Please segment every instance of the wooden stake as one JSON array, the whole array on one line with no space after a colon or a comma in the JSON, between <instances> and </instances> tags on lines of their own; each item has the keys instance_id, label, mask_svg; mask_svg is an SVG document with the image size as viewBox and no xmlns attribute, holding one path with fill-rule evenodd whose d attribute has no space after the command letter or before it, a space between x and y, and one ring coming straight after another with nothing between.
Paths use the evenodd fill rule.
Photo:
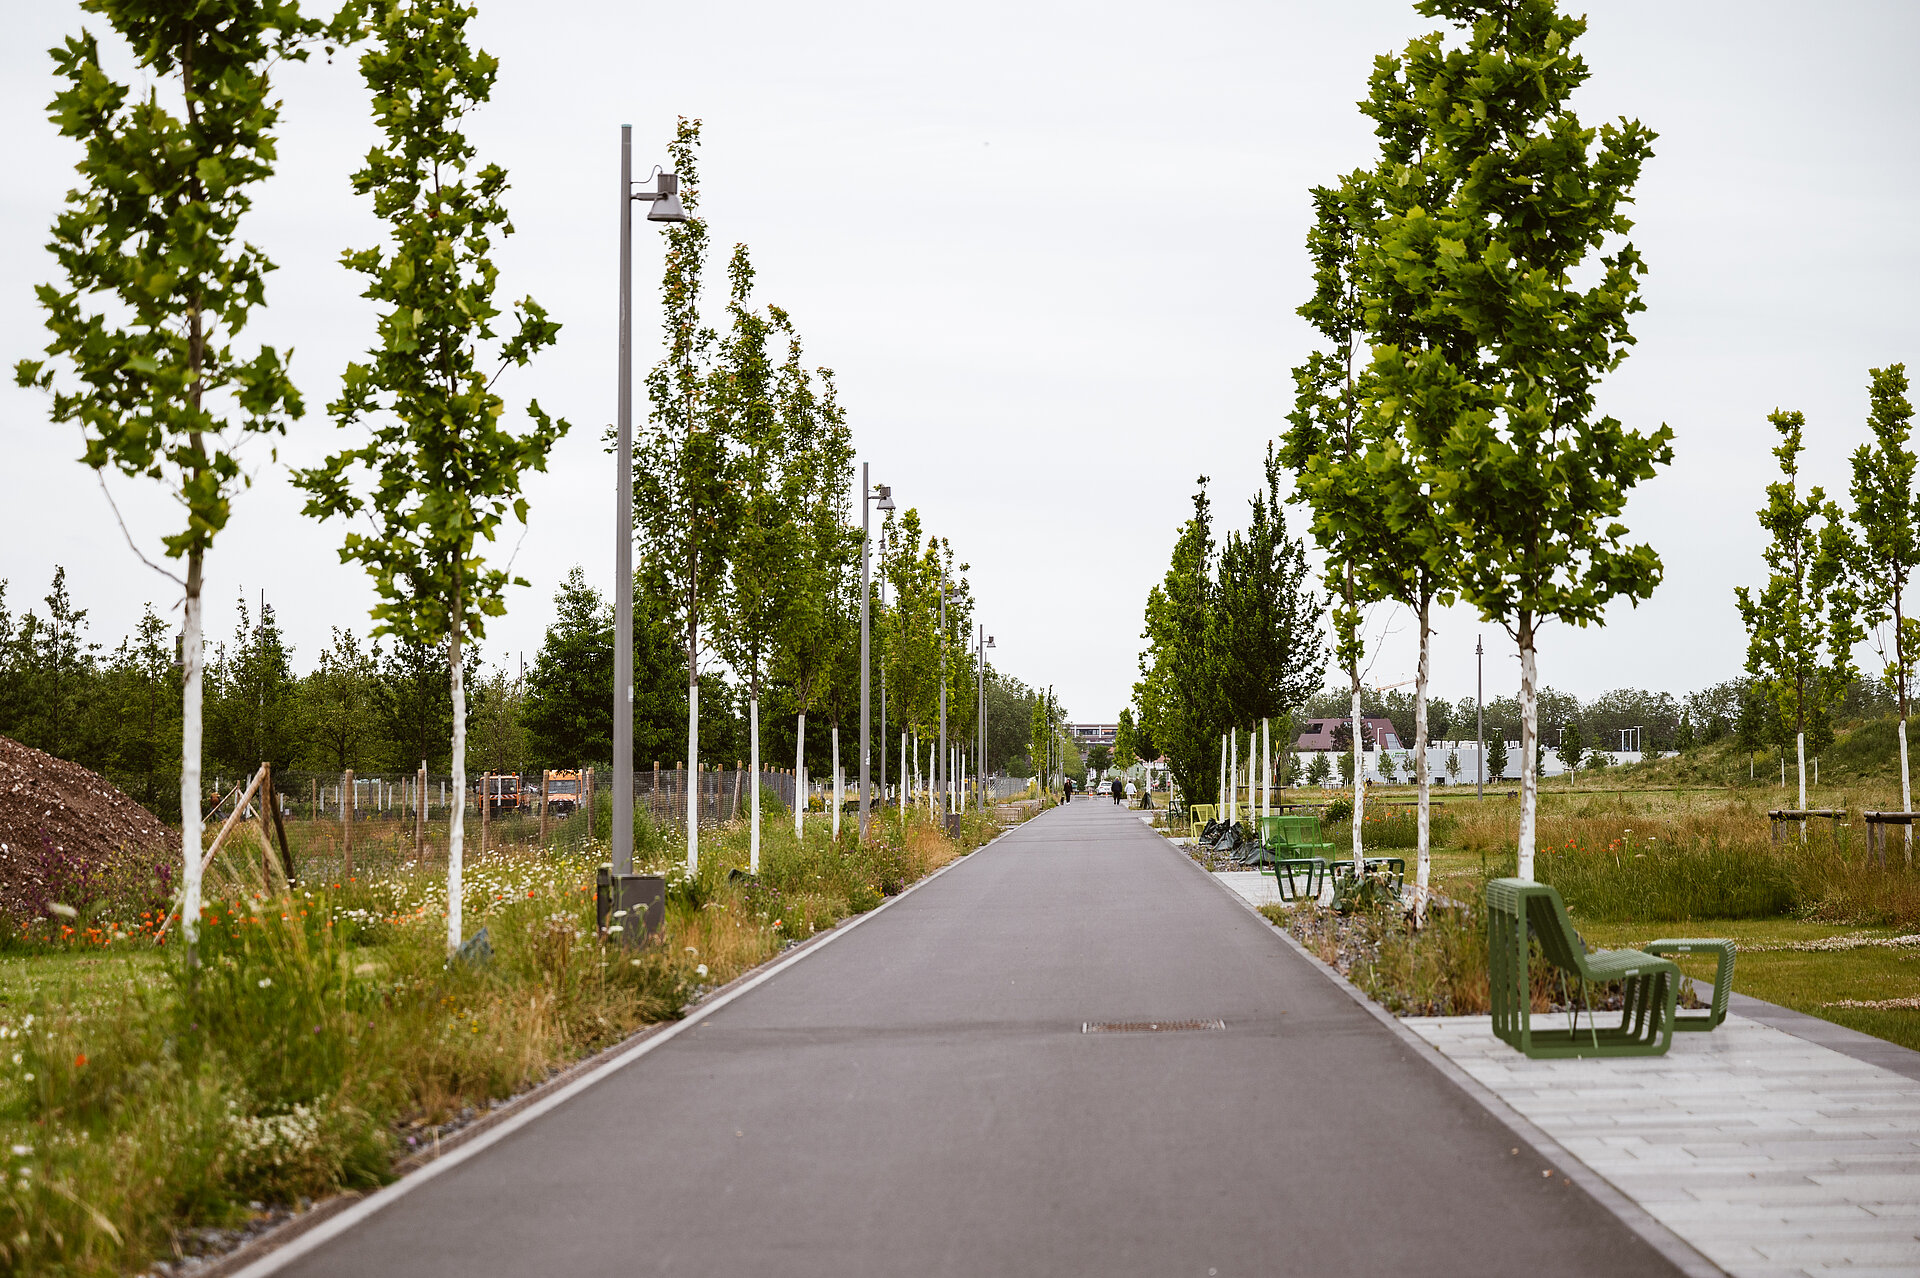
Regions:
<instances>
[{"instance_id":1,"label":"wooden stake","mask_svg":"<svg viewBox=\"0 0 1920 1278\"><path fill-rule=\"evenodd\" d=\"M342 773L341 807L342 811L344 872L349 878L353 872L352 847L352 835L354 800L353 781L353 771L349 769Z\"/></svg>"}]
</instances>

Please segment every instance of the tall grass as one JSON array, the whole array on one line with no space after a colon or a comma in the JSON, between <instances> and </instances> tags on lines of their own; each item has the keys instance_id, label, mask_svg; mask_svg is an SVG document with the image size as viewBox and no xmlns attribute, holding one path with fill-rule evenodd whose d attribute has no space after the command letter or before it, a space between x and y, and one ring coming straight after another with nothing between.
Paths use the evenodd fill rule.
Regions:
<instances>
[{"instance_id":1,"label":"tall grass","mask_svg":"<svg viewBox=\"0 0 1920 1278\"><path fill-rule=\"evenodd\" d=\"M664 931L646 948L602 947L594 934L592 877L606 850L561 826L551 848L518 848L475 859L467 871L463 910L491 938L492 960L478 967L446 959L443 865L408 861L403 846L344 865L313 855L298 889L274 891L259 878L257 847L222 858L210 885L198 970L187 971L174 945L157 976L130 956L117 979L43 983L25 1008L0 1006L0 1149L13 1151L0 1165L0 1272L115 1275L174 1254L176 1239L244 1217L248 1201L288 1202L381 1183L412 1148L431 1142L439 1126L550 1077L555 1070L652 1022L677 1016L689 1000L847 915L867 909L994 833L990 819L970 816L957 844L921 820L879 822L870 846L824 838L824 821L803 840L777 825L764 832L762 875L745 879L746 830L706 831L700 875L675 870L676 840L650 831L640 849L670 882Z\"/></svg>"},{"instance_id":2,"label":"tall grass","mask_svg":"<svg viewBox=\"0 0 1920 1278\"><path fill-rule=\"evenodd\" d=\"M1841 827L1837 844L1826 821L1811 823L1804 844L1793 826L1776 845L1765 812L1766 796L1689 798L1658 806L1647 795L1578 795L1542 810L1537 845L1535 876L1557 887L1574 915L1598 921L1668 922L1794 916L1840 923L1901 927L1920 926L1920 874L1906 866L1897 830L1889 838L1889 864L1884 868L1868 862L1859 825ZM1516 804L1466 805L1456 817L1454 845L1479 854L1491 873L1513 873Z\"/></svg>"}]
</instances>

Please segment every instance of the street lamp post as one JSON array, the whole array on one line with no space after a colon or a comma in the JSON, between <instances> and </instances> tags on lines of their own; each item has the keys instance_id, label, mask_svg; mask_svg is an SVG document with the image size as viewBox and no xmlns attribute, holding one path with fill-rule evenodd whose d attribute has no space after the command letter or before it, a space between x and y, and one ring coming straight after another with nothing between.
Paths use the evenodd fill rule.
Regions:
<instances>
[{"instance_id":1,"label":"street lamp post","mask_svg":"<svg viewBox=\"0 0 1920 1278\"><path fill-rule=\"evenodd\" d=\"M880 485L876 488L869 484L869 464L862 462L862 578L860 668L860 728L859 749L860 771L859 802L859 835L863 842L867 836L871 801L870 754L870 510L876 501L883 514L895 510L888 485Z\"/></svg>"},{"instance_id":2,"label":"street lamp post","mask_svg":"<svg viewBox=\"0 0 1920 1278\"><path fill-rule=\"evenodd\" d=\"M989 774L987 767L987 732L984 684L985 651L995 646L994 637L986 634L982 623L978 628L978 654L977 673L978 693L977 720L978 754L975 772L981 786L981 806L984 811L988 800L987 787Z\"/></svg>"},{"instance_id":3,"label":"street lamp post","mask_svg":"<svg viewBox=\"0 0 1920 1278\"><path fill-rule=\"evenodd\" d=\"M621 126L621 177L616 474L615 652L613 724L612 854L607 889L599 897L602 926L613 911L631 909L629 882L633 879L632 668L632 237L633 203L648 202L647 221L662 223L683 223L689 219L679 200L677 175L657 171L653 191L635 191L632 175L631 125ZM645 928L623 926L621 936L638 942Z\"/></svg>"},{"instance_id":4,"label":"street lamp post","mask_svg":"<svg viewBox=\"0 0 1920 1278\"><path fill-rule=\"evenodd\" d=\"M949 770L947 755L947 646L946 604L949 586L943 579L940 590L940 616L939 660L940 682L939 705L939 751L935 781L941 798L942 830L946 830L946 819L950 812L950 796L947 789Z\"/></svg>"},{"instance_id":5,"label":"street lamp post","mask_svg":"<svg viewBox=\"0 0 1920 1278\"><path fill-rule=\"evenodd\" d=\"M1484 799L1485 761L1485 742L1483 701L1484 679L1482 638L1477 636L1476 641L1476 796L1477 800Z\"/></svg>"}]
</instances>

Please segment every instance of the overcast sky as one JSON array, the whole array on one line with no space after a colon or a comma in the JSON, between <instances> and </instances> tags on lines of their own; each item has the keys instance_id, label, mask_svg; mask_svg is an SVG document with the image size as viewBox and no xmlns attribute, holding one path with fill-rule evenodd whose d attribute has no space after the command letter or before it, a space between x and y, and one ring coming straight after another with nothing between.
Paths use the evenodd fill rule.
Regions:
<instances>
[{"instance_id":1,"label":"overcast sky","mask_svg":"<svg viewBox=\"0 0 1920 1278\"><path fill-rule=\"evenodd\" d=\"M1404 3L621 4L482 0L475 36L503 62L495 99L470 122L482 158L508 168L517 234L500 254L503 299L532 294L565 325L559 348L500 382L516 411L531 396L575 425L529 493L533 513L513 567L529 580L484 645L490 663L532 659L569 566L611 577L613 482L600 431L614 415L618 126L633 123L640 171L659 161L679 113L705 120L702 196L719 268L734 242L752 246L762 297L792 311L814 361L837 369L860 457L965 558L1003 669L1056 690L1075 719L1111 720L1131 694L1145 591L1159 579L1201 473L1224 520L1241 521L1311 336L1293 310L1307 295L1308 188L1368 160L1372 140L1357 109L1372 59L1431 27ZM1582 50L1594 71L1577 104L1589 125L1627 114L1661 135L1638 192L1636 240L1649 266L1636 352L1603 388L1602 407L1635 428L1674 427L1676 463L1634 498L1627 520L1665 559L1666 583L1638 610L1615 608L1605 629L1548 628L1542 639L1542 680L1586 698L1621 685L1684 693L1739 673L1745 647L1731 589L1761 579L1756 511L1773 467L1768 411L1784 406L1808 413L1809 478L1844 492L1847 452L1865 438L1867 368L1920 358L1915 209L1920 207L1919 10L1909 4L1612 3L1595 7ZM264 189L245 233L280 265L252 338L289 346L310 412L279 449L280 462L309 462L340 442L324 411L343 365L369 344L371 313L336 257L377 234L345 177L374 139L355 67L318 58L285 70L280 174ZM0 568L13 609L38 602L59 563L98 640L117 642L147 601L171 609L178 590L141 566L127 547L74 435L9 378L1 396ZM7 366L46 342L31 286L53 278L43 244L76 158L43 114L54 87L45 50L84 21L72 3L11 3L0 69L10 162L0 204L0 338ZM366 631L370 590L335 554L343 529L309 522L263 447L208 567L209 632L230 633L235 595L266 590L307 669L335 624ZM1438 619L1436 693L1471 694L1475 634L1486 633L1488 696L1518 684L1510 641L1463 609ZM146 483L109 480L136 540L150 553L175 516ZM657 359L658 235L637 248L637 366ZM1413 675L1413 630L1402 616L1379 647L1369 682L1388 685Z\"/></svg>"}]
</instances>

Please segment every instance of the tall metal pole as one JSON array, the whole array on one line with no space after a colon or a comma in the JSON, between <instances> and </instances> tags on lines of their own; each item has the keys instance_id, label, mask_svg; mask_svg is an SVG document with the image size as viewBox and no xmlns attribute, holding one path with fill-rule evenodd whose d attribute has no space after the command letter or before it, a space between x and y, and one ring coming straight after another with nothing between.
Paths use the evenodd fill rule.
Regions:
<instances>
[{"instance_id":1,"label":"tall metal pole","mask_svg":"<svg viewBox=\"0 0 1920 1278\"><path fill-rule=\"evenodd\" d=\"M989 773L986 764L986 727L984 685L984 665L985 637L984 624L978 626L977 642L978 662L978 691L977 724L978 752L975 773L981 787L980 806L984 811L988 798L986 789Z\"/></svg>"},{"instance_id":2,"label":"tall metal pole","mask_svg":"<svg viewBox=\"0 0 1920 1278\"><path fill-rule=\"evenodd\" d=\"M1485 761L1485 745L1483 699L1484 670L1482 637L1476 637L1476 744L1477 750L1476 773L1476 799L1484 799Z\"/></svg>"},{"instance_id":3,"label":"tall metal pole","mask_svg":"<svg viewBox=\"0 0 1920 1278\"><path fill-rule=\"evenodd\" d=\"M936 781L941 797L943 824L949 809L947 747L947 636L946 613L947 585L942 581L940 596L940 658L939 737L938 774Z\"/></svg>"},{"instance_id":4,"label":"tall metal pole","mask_svg":"<svg viewBox=\"0 0 1920 1278\"><path fill-rule=\"evenodd\" d=\"M869 464L864 462L861 467L862 545L862 575L860 661L859 786L859 836L863 842L867 836L870 807L870 657L870 553L869 549L870 503Z\"/></svg>"},{"instance_id":5,"label":"tall metal pole","mask_svg":"<svg viewBox=\"0 0 1920 1278\"><path fill-rule=\"evenodd\" d=\"M629 876L633 871L632 678L632 400L631 295L632 235L631 125L621 126L620 233L616 497L615 630L613 717L612 874Z\"/></svg>"},{"instance_id":6,"label":"tall metal pole","mask_svg":"<svg viewBox=\"0 0 1920 1278\"><path fill-rule=\"evenodd\" d=\"M888 730L888 711L886 673L883 665L880 674L880 734L882 747L879 760L879 783L881 802L885 802L887 788ZM884 579L881 588L881 602L884 607Z\"/></svg>"}]
</instances>

